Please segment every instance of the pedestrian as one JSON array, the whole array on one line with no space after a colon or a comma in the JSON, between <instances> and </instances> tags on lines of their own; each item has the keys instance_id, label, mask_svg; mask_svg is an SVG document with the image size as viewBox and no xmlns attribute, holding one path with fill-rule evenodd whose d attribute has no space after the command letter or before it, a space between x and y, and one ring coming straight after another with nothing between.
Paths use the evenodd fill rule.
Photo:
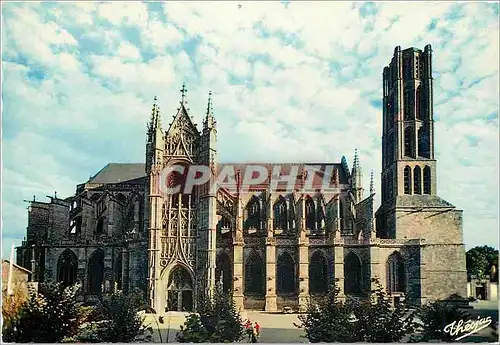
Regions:
<instances>
[{"instance_id":1,"label":"pedestrian","mask_svg":"<svg viewBox=\"0 0 500 345\"><path fill-rule=\"evenodd\" d=\"M255 330L256 336L259 337L260 335L260 324L259 326L258 322L255 322L254 328Z\"/></svg>"},{"instance_id":2,"label":"pedestrian","mask_svg":"<svg viewBox=\"0 0 500 345\"><path fill-rule=\"evenodd\" d=\"M248 318L247 320L244 327L245 327L248 337L248 341L251 342L252 338L253 330L252 323Z\"/></svg>"},{"instance_id":3,"label":"pedestrian","mask_svg":"<svg viewBox=\"0 0 500 345\"><path fill-rule=\"evenodd\" d=\"M250 326L252 327L251 338L251 343L257 343L257 339L255 327Z\"/></svg>"}]
</instances>

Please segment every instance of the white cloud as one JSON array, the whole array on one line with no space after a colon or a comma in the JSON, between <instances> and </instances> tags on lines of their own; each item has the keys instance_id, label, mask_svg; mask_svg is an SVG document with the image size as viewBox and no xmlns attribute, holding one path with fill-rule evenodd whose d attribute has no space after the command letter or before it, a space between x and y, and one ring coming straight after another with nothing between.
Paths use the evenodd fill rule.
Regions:
<instances>
[{"instance_id":1,"label":"white cloud","mask_svg":"<svg viewBox=\"0 0 500 345\"><path fill-rule=\"evenodd\" d=\"M145 46L151 46L154 51L160 53L164 53L167 47L175 46L183 41L184 37L182 33L173 25L166 25L156 20L151 20L146 26L142 28L141 35Z\"/></svg>"},{"instance_id":2,"label":"white cloud","mask_svg":"<svg viewBox=\"0 0 500 345\"><path fill-rule=\"evenodd\" d=\"M137 60L141 58L141 54L137 47L127 42L122 42L119 47L117 52L120 57L126 60Z\"/></svg>"}]
</instances>

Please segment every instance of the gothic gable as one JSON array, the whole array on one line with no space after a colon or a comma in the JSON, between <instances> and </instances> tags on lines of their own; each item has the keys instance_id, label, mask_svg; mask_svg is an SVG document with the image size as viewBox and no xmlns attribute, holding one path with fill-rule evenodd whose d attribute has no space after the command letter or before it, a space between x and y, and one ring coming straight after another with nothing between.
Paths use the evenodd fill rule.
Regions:
<instances>
[{"instance_id":1,"label":"gothic gable","mask_svg":"<svg viewBox=\"0 0 500 345\"><path fill-rule=\"evenodd\" d=\"M193 161L195 156L196 148L200 134L192 120L189 111L186 107L185 103L181 103L181 105L171 124L170 125L165 138L165 152L167 156L184 157Z\"/></svg>"}]
</instances>

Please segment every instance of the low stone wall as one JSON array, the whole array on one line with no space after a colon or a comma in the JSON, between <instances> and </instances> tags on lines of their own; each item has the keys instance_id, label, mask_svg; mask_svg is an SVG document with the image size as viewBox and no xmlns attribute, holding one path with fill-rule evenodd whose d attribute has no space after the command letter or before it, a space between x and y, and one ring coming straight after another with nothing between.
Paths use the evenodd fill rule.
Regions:
<instances>
[{"instance_id":1,"label":"low stone wall","mask_svg":"<svg viewBox=\"0 0 500 345\"><path fill-rule=\"evenodd\" d=\"M244 309L251 310L259 310L263 311L265 308L265 297L253 296L245 296L244 299Z\"/></svg>"}]
</instances>

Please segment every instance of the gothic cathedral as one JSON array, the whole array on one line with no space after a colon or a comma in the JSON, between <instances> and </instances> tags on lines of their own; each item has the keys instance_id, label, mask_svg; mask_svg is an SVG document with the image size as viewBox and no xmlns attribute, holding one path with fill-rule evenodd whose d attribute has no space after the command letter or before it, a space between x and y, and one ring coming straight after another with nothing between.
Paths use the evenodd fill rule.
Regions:
<instances>
[{"instance_id":1,"label":"gothic cathedral","mask_svg":"<svg viewBox=\"0 0 500 345\"><path fill-rule=\"evenodd\" d=\"M77 186L75 195L64 199L53 196L49 202L31 201L26 238L17 250L17 263L32 271L31 280L37 282L59 281L65 284L81 284L81 300L92 302L100 294L118 288L127 291L140 289L157 312L195 310L199 294L213 292L217 284L232 295L238 308L275 311L288 307L301 311L312 296L325 293L335 282L342 296L362 298L373 285L372 278L377 278L396 301L404 300L417 306L431 300L466 296L466 272L462 228L462 212L437 195L433 102L432 50L429 44L424 50L396 48L390 64L383 71L383 109L381 205L375 213L373 177L368 193L363 189L361 163L356 151L351 169L344 156L339 163L323 164L323 172L330 171L333 188L289 191L271 186L271 174L264 182L246 189L210 188L206 185L195 186L188 194L184 190L166 195L158 189L165 165L204 165L216 174L222 169L217 157L217 128L210 95L201 130L194 122L188 106L185 86L181 91L181 101L173 120L166 129L162 126L160 110L155 99L148 128L145 163L130 164L110 163L86 182ZM282 171L292 176L292 165L298 166L297 185L304 185L307 176L304 163L282 164ZM173 173L167 176L172 186L183 183L182 175ZM243 170L244 164L234 164Z\"/></svg>"}]
</instances>

